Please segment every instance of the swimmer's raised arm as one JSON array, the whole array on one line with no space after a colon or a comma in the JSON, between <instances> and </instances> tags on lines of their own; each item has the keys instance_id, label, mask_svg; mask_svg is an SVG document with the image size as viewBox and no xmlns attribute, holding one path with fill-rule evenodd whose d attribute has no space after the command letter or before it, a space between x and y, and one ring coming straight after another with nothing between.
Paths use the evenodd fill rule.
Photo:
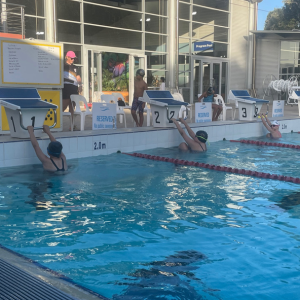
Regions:
<instances>
[{"instance_id":1,"label":"swimmer's raised arm","mask_svg":"<svg viewBox=\"0 0 300 300\"><path fill-rule=\"evenodd\" d=\"M262 117L261 118L263 124L268 131L271 132L273 131L271 127L271 124L269 124L270 122L266 116L266 115L262 113L258 114Z\"/></svg>"},{"instance_id":2,"label":"swimmer's raised arm","mask_svg":"<svg viewBox=\"0 0 300 300\"><path fill-rule=\"evenodd\" d=\"M28 130L31 142L37 156L42 163L44 163L46 162L48 158L42 151L34 134L34 130L33 126L28 126L27 129Z\"/></svg>"},{"instance_id":3,"label":"swimmer's raised arm","mask_svg":"<svg viewBox=\"0 0 300 300\"><path fill-rule=\"evenodd\" d=\"M43 125L43 131L48 135L51 142L53 141L57 141L56 140L50 131L50 129L48 125Z\"/></svg>"},{"instance_id":4,"label":"swimmer's raised arm","mask_svg":"<svg viewBox=\"0 0 300 300\"><path fill-rule=\"evenodd\" d=\"M189 126L185 120L183 119L185 118L180 118L180 122L182 122L186 128L190 136L190 137L194 139L196 136L196 135L193 131Z\"/></svg>"}]
</instances>

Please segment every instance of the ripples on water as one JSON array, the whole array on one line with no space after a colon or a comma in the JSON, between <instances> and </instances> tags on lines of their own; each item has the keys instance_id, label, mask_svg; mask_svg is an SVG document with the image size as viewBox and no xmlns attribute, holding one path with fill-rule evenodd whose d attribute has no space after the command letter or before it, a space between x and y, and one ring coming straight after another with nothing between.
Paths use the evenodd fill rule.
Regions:
<instances>
[{"instance_id":1,"label":"ripples on water","mask_svg":"<svg viewBox=\"0 0 300 300\"><path fill-rule=\"evenodd\" d=\"M0 170L0 218L3 230L0 235L0 243L70 277L77 282L105 296L116 299L230 299L298 299L299 263L299 202L300 185L207 170L198 168L146 160L119 154L107 156L71 160L70 172L64 176L54 176L43 172L41 166L32 166ZM271 147L264 147L226 142L211 143L208 153L196 154L179 153L176 148L142 151L146 153L284 175L299 177L298 169L300 154L297 150ZM297 135L284 135L285 142L300 144Z\"/></svg>"}]
</instances>

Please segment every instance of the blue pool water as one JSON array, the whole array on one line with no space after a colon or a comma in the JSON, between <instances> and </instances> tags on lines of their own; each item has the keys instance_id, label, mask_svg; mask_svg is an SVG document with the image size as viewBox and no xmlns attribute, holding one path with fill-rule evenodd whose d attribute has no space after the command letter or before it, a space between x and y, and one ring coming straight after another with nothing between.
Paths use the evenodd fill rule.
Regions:
<instances>
[{"instance_id":1,"label":"blue pool water","mask_svg":"<svg viewBox=\"0 0 300 300\"><path fill-rule=\"evenodd\" d=\"M0 219L1 223L0 244L5 246L71 278L76 282L98 293L115 300L128 299L299 299L300 239L299 231L300 203L300 185L291 183L220 172L188 166L178 166L168 163L147 160L120 154L109 155L69 161L71 171L65 176L55 176L44 173L40 165L0 170ZM300 150L258 146L223 141L210 144L208 153L196 154L179 153L176 148L148 150L143 153L179 158L219 165L299 177ZM282 142L300 144L300 135L286 134Z\"/></svg>"}]
</instances>

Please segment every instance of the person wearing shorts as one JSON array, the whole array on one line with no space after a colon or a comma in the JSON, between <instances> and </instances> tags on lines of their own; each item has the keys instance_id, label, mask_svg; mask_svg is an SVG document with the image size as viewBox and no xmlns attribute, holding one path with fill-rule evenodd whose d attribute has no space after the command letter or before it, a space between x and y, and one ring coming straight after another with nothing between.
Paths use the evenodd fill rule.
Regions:
<instances>
[{"instance_id":1,"label":"person wearing shorts","mask_svg":"<svg viewBox=\"0 0 300 300\"><path fill-rule=\"evenodd\" d=\"M72 124L73 122L74 109L71 101L70 96L74 94L77 95L81 92L82 85L81 82L81 78L77 73L77 69L75 65L74 67L74 60L76 57L75 53L72 51L68 51L65 58L64 73L64 78L63 99L63 112L69 105L69 111L71 114Z\"/></svg>"},{"instance_id":2,"label":"person wearing shorts","mask_svg":"<svg viewBox=\"0 0 300 300\"><path fill-rule=\"evenodd\" d=\"M138 100L139 97L143 97L144 90L146 90L149 88L143 79L145 72L143 69L138 69L136 73L136 76L134 82L134 96L131 109L131 113L137 127L142 127L144 118L143 115L145 104L146 103ZM138 110L139 112L139 121L138 119L136 111Z\"/></svg>"}]
</instances>

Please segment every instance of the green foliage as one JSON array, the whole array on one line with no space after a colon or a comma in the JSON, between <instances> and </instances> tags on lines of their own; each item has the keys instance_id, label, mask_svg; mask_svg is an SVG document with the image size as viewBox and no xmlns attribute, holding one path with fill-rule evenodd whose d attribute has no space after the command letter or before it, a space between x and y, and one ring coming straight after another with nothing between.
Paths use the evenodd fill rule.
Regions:
<instances>
[{"instance_id":1,"label":"green foliage","mask_svg":"<svg viewBox=\"0 0 300 300\"><path fill-rule=\"evenodd\" d=\"M284 5L282 8L273 10L268 15L265 24L265 30L285 30L300 29L300 0L286 0L288 1L284 1Z\"/></svg>"}]
</instances>

